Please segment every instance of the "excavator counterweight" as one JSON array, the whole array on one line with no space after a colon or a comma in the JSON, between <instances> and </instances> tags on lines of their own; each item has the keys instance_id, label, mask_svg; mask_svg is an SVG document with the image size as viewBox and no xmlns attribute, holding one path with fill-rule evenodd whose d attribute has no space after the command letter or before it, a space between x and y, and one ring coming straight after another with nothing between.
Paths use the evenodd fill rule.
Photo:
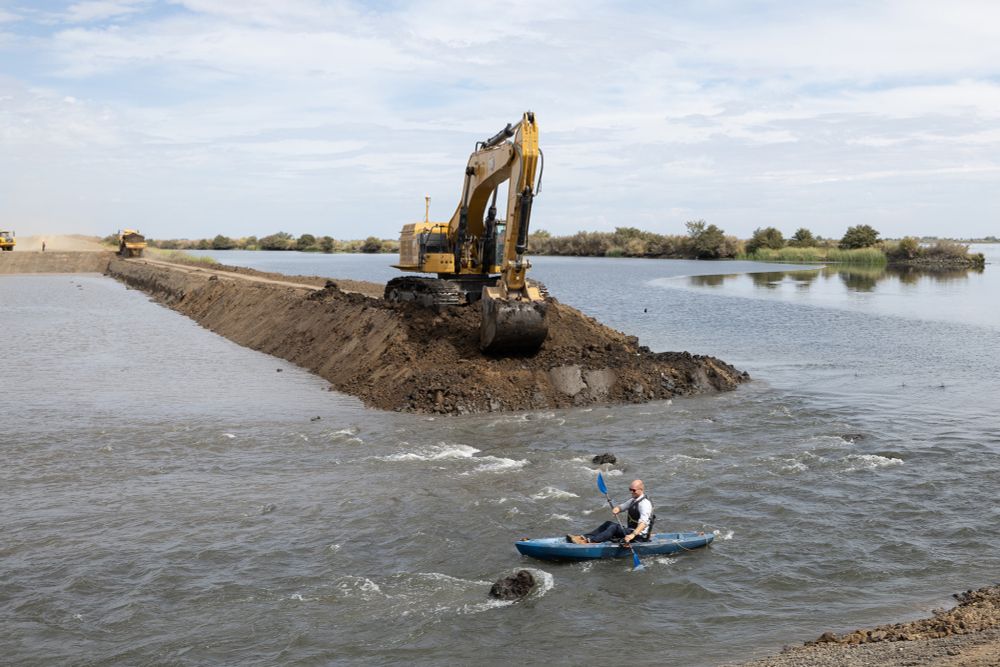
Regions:
<instances>
[{"instance_id":1,"label":"excavator counterweight","mask_svg":"<svg viewBox=\"0 0 1000 667\"><path fill-rule=\"evenodd\" d=\"M387 284L384 296L391 301L411 301L437 307L481 301L480 349L491 354L531 354L539 349L547 337L546 311L547 303L543 289L525 279L530 263L525 256L532 205L540 184L542 154L538 144L538 131L534 114L528 111L517 124L510 124L487 140L477 142L466 167L461 200L449 222L431 222L429 218L429 197L424 221L405 225L400 235L400 261L395 267L405 271L437 274L437 279L406 276L394 279ZM507 182L506 218L498 219L496 203L499 187Z\"/></svg>"}]
</instances>

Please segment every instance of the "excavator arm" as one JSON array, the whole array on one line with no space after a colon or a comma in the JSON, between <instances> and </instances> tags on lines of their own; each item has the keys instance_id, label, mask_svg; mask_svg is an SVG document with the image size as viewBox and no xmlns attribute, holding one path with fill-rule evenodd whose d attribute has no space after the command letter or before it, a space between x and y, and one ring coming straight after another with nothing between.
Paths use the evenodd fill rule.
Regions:
<instances>
[{"instance_id":1,"label":"excavator arm","mask_svg":"<svg viewBox=\"0 0 1000 667\"><path fill-rule=\"evenodd\" d=\"M386 298L395 301L417 301L425 305L439 306L482 300L481 349L489 353L533 353L541 346L547 335L545 296L525 279L530 264L525 257L532 204L536 191L536 174L540 174L541 152L539 148L537 126L533 112L526 112L518 124L510 124L489 139L478 142L466 165L461 199L448 223L431 222L426 212L424 222L405 225L400 235L400 260L396 267L403 270L437 274L437 279L404 276L390 281L386 287ZM499 186L509 181L505 222L497 218L496 202Z\"/></svg>"},{"instance_id":2,"label":"excavator arm","mask_svg":"<svg viewBox=\"0 0 1000 667\"><path fill-rule=\"evenodd\" d=\"M506 228L500 261L500 276L494 286L484 286L482 293L482 321L480 331L480 349L492 353L511 351L534 352L541 346L547 335L545 316L547 305L544 297L537 288L527 283L526 274L530 264L525 257L532 204L535 194L536 171L539 163L538 129L532 112L526 112L523 117L510 144L505 143L513 153L506 175L509 179ZM502 132L489 141L495 141Z\"/></svg>"}]
</instances>

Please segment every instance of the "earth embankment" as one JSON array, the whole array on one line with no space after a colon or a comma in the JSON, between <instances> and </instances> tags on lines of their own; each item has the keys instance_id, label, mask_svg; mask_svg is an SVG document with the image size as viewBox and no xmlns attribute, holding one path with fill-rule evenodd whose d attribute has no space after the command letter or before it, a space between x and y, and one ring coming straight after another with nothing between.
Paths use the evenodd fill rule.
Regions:
<instances>
[{"instance_id":1,"label":"earth embankment","mask_svg":"<svg viewBox=\"0 0 1000 667\"><path fill-rule=\"evenodd\" d=\"M197 268L147 260L110 258L108 274L148 294L213 331L247 347L288 360L328 380L335 389L361 398L367 405L381 409L414 412L461 413L554 408L604 403L638 403L681 395L731 390L750 377L716 358L679 352L654 353L638 345L638 340L605 326L554 299L547 314L549 335L542 349L532 357L487 357L478 349L479 308L471 306L437 312L409 304L391 304L380 298L380 286L356 281L329 282L319 277L290 277L231 267Z\"/></svg>"},{"instance_id":2,"label":"earth embankment","mask_svg":"<svg viewBox=\"0 0 1000 667\"><path fill-rule=\"evenodd\" d=\"M85 252L32 252L0 252L0 274L27 273L105 273L113 254L109 251Z\"/></svg>"}]
</instances>

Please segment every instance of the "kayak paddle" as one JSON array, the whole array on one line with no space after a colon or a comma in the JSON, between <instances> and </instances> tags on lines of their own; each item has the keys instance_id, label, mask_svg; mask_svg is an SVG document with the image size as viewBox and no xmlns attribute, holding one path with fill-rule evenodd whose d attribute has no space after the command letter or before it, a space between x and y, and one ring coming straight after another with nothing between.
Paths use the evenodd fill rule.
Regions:
<instances>
[{"instance_id":1,"label":"kayak paddle","mask_svg":"<svg viewBox=\"0 0 1000 667\"><path fill-rule=\"evenodd\" d=\"M598 473L597 480L597 485L599 489L605 496L610 508L614 509L614 503L609 497L607 488L602 475L599 471ZM632 553L634 570L643 570L644 566L641 562L637 553L630 543L625 547L630 549ZM623 532L627 532L623 523L619 515L613 513L619 524L622 528Z\"/></svg>"}]
</instances>

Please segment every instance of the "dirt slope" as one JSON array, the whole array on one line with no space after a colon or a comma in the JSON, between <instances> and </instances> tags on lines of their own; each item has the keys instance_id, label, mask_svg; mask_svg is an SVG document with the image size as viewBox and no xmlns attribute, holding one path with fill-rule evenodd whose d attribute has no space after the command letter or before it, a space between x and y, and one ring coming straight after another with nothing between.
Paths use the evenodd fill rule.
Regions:
<instances>
[{"instance_id":1,"label":"dirt slope","mask_svg":"<svg viewBox=\"0 0 1000 667\"><path fill-rule=\"evenodd\" d=\"M637 339L611 329L554 300L548 312L549 336L541 351L532 357L500 358L485 357L478 349L479 310L475 307L451 309L440 314L409 304L389 304L377 296L382 286L348 280L317 290L326 279L314 277L289 277L243 269L210 270L114 257L110 261L108 274L142 290L208 328L240 344L291 361L327 379L337 390L360 397L368 406L397 411L457 413L537 409L601 403L644 402L673 396L732 389L749 377L718 359L681 353L654 353L639 347Z\"/></svg>"},{"instance_id":2,"label":"dirt slope","mask_svg":"<svg viewBox=\"0 0 1000 667\"><path fill-rule=\"evenodd\" d=\"M0 274L27 273L73 273L92 272L105 273L113 254L109 251L104 250L97 252L59 252L55 251L33 252L15 250L14 252L0 252Z\"/></svg>"}]
</instances>

